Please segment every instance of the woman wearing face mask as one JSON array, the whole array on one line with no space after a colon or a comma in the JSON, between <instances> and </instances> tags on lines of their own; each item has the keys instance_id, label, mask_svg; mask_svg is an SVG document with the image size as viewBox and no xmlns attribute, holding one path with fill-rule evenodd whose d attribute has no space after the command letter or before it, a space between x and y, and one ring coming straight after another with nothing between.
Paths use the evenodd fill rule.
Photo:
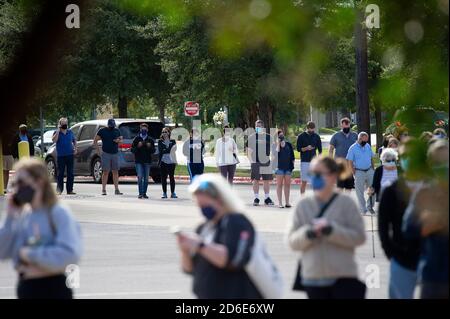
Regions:
<instances>
[{"instance_id":1,"label":"woman wearing face mask","mask_svg":"<svg viewBox=\"0 0 450 319\"><path fill-rule=\"evenodd\" d=\"M166 127L162 131L160 139L158 142L159 164L161 171L161 182L162 186L163 194L161 198L165 199L168 198L167 193L167 178L169 175L170 182L171 198L177 198L175 191L175 180L174 176L176 164L176 157L175 153L176 149L176 141L170 138L170 129Z\"/></svg>"},{"instance_id":2,"label":"woman wearing face mask","mask_svg":"<svg viewBox=\"0 0 450 319\"><path fill-rule=\"evenodd\" d=\"M398 149L400 144L399 140L394 137L393 137L389 139L388 148L392 149L396 151L398 151Z\"/></svg>"},{"instance_id":3,"label":"woman wearing face mask","mask_svg":"<svg viewBox=\"0 0 450 319\"><path fill-rule=\"evenodd\" d=\"M397 152L392 149L386 148L381 155L381 159L382 165L376 168L374 173L373 182L371 187L368 192L370 196L374 194L376 195L376 201L379 202L383 190L397 180L398 177L397 164L398 157Z\"/></svg>"},{"instance_id":4,"label":"woman wearing face mask","mask_svg":"<svg viewBox=\"0 0 450 319\"><path fill-rule=\"evenodd\" d=\"M19 162L15 168L16 172L13 188L13 192L8 199L6 215L0 227L0 259L12 259L15 268L19 276L17 291L18 299L50 298L55 299L72 299L72 291L66 285L65 269L68 265L78 263L82 253L82 243L79 225L73 218L69 210L58 203L55 193L49 179L46 167L41 161L34 159L27 159Z\"/></svg>"},{"instance_id":5,"label":"woman wearing face mask","mask_svg":"<svg viewBox=\"0 0 450 319\"><path fill-rule=\"evenodd\" d=\"M310 167L311 184L315 194L303 198L299 201L293 215L289 227L287 239L291 249L302 252L301 265L301 280L309 299L336 299L349 298L353 299L364 298L365 286L358 279L358 269L355 259L355 248L365 243L365 227L357 205L351 197L336 190L337 177L346 178L350 173L346 164L342 159L335 160L329 157L321 157L312 160Z\"/></svg>"},{"instance_id":6,"label":"woman wearing face mask","mask_svg":"<svg viewBox=\"0 0 450 319\"><path fill-rule=\"evenodd\" d=\"M236 166L239 162L237 155L238 151L237 145L235 141L231 136L231 130L228 125L225 125L223 131L223 137L216 140L215 153L216 163L219 168L220 172L223 177L227 179L230 184L233 184L234 175L236 170Z\"/></svg>"},{"instance_id":7,"label":"woman wearing face mask","mask_svg":"<svg viewBox=\"0 0 450 319\"><path fill-rule=\"evenodd\" d=\"M412 195L419 189L426 174L421 167L416 164L426 162L425 151L415 147L419 144L414 139L407 139L399 148L400 163L399 178L383 190L380 200L378 212L378 231L382 248L386 256L390 262L390 277L388 293L390 299L412 299L417 281L417 268L420 250L420 244L419 240L406 238L402 231L402 224L405 212Z\"/></svg>"},{"instance_id":8,"label":"woman wearing face mask","mask_svg":"<svg viewBox=\"0 0 450 319\"><path fill-rule=\"evenodd\" d=\"M205 220L197 229L195 234L190 234L183 232L177 233L177 238L182 260L182 267L184 271L193 275L193 291L199 299L227 299L231 298L244 299L260 299L262 296L250 279L244 268L250 257L251 249L255 239L255 231L249 220L242 214L243 208L237 196L233 193L229 183L218 174L204 174L195 180L190 188Z\"/></svg>"},{"instance_id":9,"label":"woman wearing face mask","mask_svg":"<svg viewBox=\"0 0 450 319\"><path fill-rule=\"evenodd\" d=\"M191 181L191 183L195 176L203 174L204 170L204 161L203 156L205 152L205 144L201 137L201 133L195 128L193 128L190 133L190 138L184 142L183 147L183 153L187 159L187 166Z\"/></svg>"},{"instance_id":10,"label":"woman wearing face mask","mask_svg":"<svg viewBox=\"0 0 450 319\"><path fill-rule=\"evenodd\" d=\"M277 134L277 140L275 143L275 152L273 152L276 157L275 163L277 164L276 173L277 193L279 208L291 208L290 201L289 202L290 196L291 177L294 167L294 163L295 159L294 152L292 144L285 140L284 132L280 129ZM286 206L283 206L282 199L283 188L284 186L284 191Z\"/></svg>"},{"instance_id":11,"label":"woman wearing face mask","mask_svg":"<svg viewBox=\"0 0 450 319\"><path fill-rule=\"evenodd\" d=\"M131 150L135 156L135 160L136 170L138 178L138 189L139 193L138 198L141 199L148 199L147 193L148 185L148 180L150 172L150 168L152 157L152 155L155 151L155 141L149 136L148 131L148 126L145 122L140 125L140 131L138 135L133 139Z\"/></svg>"}]
</instances>

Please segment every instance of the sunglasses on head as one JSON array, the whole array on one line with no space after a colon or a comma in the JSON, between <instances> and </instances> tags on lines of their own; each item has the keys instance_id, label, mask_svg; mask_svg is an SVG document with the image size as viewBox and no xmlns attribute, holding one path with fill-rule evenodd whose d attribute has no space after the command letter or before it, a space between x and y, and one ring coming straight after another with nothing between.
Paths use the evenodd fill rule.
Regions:
<instances>
[{"instance_id":1,"label":"sunglasses on head","mask_svg":"<svg viewBox=\"0 0 450 319\"><path fill-rule=\"evenodd\" d=\"M219 196L219 194L215 186L211 183L207 181L201 181L199 185L196 190L196 193L204 193L214 198L218 198Z\"/></svg>"}]
</instances>

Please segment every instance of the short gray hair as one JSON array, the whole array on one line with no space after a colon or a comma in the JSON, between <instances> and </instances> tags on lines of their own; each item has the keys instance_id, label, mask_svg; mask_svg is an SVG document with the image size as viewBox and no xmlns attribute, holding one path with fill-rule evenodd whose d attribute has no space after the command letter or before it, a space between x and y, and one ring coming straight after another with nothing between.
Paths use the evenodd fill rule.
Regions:
<instances>
[{"instance_id":1,"label":"short gray hair","mask_svg":"<svg viewBox=\"0 0 450 319\"><path fill-rule=\"evenodd\" d=\"M397 161L398 157L398 154L394 149L390 148L385 148L381 154L380 159L382 163L388 162Z\"/></svg>"},{"instance_id":2,"label":"short gray hair","mask_svg":"<svg viewBox=\"0 0 450 319\"><path fill-rule=\"evenodd\" d=\"M358 134L358 139L360 139L364 136L365 136L369 137L368 133L367 133L363 131Z\"/></svg>"}]
</instances>

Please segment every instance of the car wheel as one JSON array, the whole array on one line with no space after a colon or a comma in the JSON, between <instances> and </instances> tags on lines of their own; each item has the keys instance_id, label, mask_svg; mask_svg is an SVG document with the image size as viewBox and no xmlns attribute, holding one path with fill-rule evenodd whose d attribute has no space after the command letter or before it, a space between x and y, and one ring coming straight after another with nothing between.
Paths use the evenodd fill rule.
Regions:
<instances>
[{"instance_id":1,"label":"car wheel","mask_svg":"<svg viewBox=\"0 0 450 319\"><path fill-rule=\"evenodd\" d=\"M100 158L96 158L93 162L91 168L91 174L93 178L94 182L99 183L103 182L102 181L102 169L101 160Z\"/></svg>"},{"instance_id":2,"label":"car wheel","mask_svg":"<svg viewBox=\"0 0 450 319\"><path fill-rule=\"evenodd\" d=\"M48 173L49 176L52 181L56 181L57 174L56 169L56 164L53 158L52 159L51 157L46 159L46 165Z\"/></svg>"},{"instance_id":3,"label":"car wheel","mask_svg":"<svg viewBox=\"0 0 450 319\"><path fill-rule=\"evenodd\" d=\"M151 177L154 183L158 184L161 183L161 176L159 175L152 175Z\"/></svg>"}]
</instances>

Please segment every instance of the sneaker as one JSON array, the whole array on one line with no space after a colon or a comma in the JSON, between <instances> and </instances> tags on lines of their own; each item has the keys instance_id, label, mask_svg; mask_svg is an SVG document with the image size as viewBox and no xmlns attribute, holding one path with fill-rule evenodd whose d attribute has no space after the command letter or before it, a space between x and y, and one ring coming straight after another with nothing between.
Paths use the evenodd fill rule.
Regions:
<instances>
[{"instance_id":1,"label":"sneaker","mask_svg":"<svg viewBox=\"0 0 450 319\"><path fill-rule=\"evenodd\" d=\"M286 204L285 206L286 208L290 208L293 207L289 204Z\"/></svg>"},{"instance_id":2,"label":"sneaker","mask_svg":"<svg viewBox=\"0 0 450 319\"><path fill-rule=\"evenodd\" d=\"M376 213L374 209L372 208L369 210L370 214L375 215Z\"/></svg>"},{"instance_id":3,"label":"sneaker","mask_svg":"<svg viewBox=\"0 0 450 319\"><path fill-rule=\"evenodd\" d=\"M255 198L253 204L253 206L259 206L260 202L261 201L257 198Z\"/></svg>"},{"instance_id":4,"label":"sneaker","mask_svg":"<svg viewBox=\"0 0 450 319\"><path fill-rule=\"evenodd\" d=\"M271 206L275 204L273 202L270 198L269 196L266 200L265 198L264 204L265 202L265 205Z\"/></svg>"},{"instance_id":5,"label":"sneaker","mask_svg":"<svg viewBox=\"0 0 450 319\"><path fill-rule=\"evenodd\" d=\"M149 199L149 198L145 193L143 196L144 199Z\"/></svg>"},{"instance_id":6,"label":"sneaker","mask_svg":"<svg viewBox=\"0 0 450 319\"><path fill-rule=\"evenodd\" d=\"M101 196L102 195L107 195L106 190L102 190Z\"/></svg>"},{"instance_id":7,"label":"sneaker","mask_svg":"<svg viewBox=\"0 0 450 319\"><path fill-rule=\"evenodd\" d=\"M67 191L67 195L76 195L76 193L72 191L68 192Z\"/></svg>"},{"instance_id":8,"label":"sneaker","mask_svg":"<svg viewBox=\"0 0 450 319\"><path fill-rule=\"evenodd\" d=\"M58 191L56 193L58 196L62 194L62 192Z\"/></svg>"},{"instance_id":9,"label":"sneaker","mask_svg":"<svg viewBox=\"0 0 450 319\"><path fill-rule=\"evenodd\" d=\"M139 199L143 199L143 195L139 195L138 198Z\"/></svg>"},{"instance_id":10,"label":"sneaker","mask_svg":"<svg viewBox=\"0 0 450 319\"><path fill-rule=\"evenodd\" d=\"M164 199L167 199L168 198L167 193L163 193L162 197L160 198Z\"/></svg>"},{"instance_id":11,"label":"sneaker","mask_svg":"<svg viewBox=\"0 0 450 319\"><path fill-rule=\"evenodd\" d=\"M123 195L123 193L121 193L118 189L116 190L115 191L115 195Z\"/></svg>"},{"instance_id":12,"label":"sneaker","mask_svg":"<svg viewBox=\"0 0 450 319\"><path fill-rule=\"evenodd\" d=\"M176 194L177 193L172 193L171 196L171 198L178 198Z\"/></svg>"},{"instance_id":13,"label":"sneaker","mask_svg":"<svg viewBox=\"0 0 450 319\"><path fill-rule=\"evenodd\" d=\"M279 208L285 208L285 205L284 207L281 203L279 206Z\"/></svg>"}]
</instances>

